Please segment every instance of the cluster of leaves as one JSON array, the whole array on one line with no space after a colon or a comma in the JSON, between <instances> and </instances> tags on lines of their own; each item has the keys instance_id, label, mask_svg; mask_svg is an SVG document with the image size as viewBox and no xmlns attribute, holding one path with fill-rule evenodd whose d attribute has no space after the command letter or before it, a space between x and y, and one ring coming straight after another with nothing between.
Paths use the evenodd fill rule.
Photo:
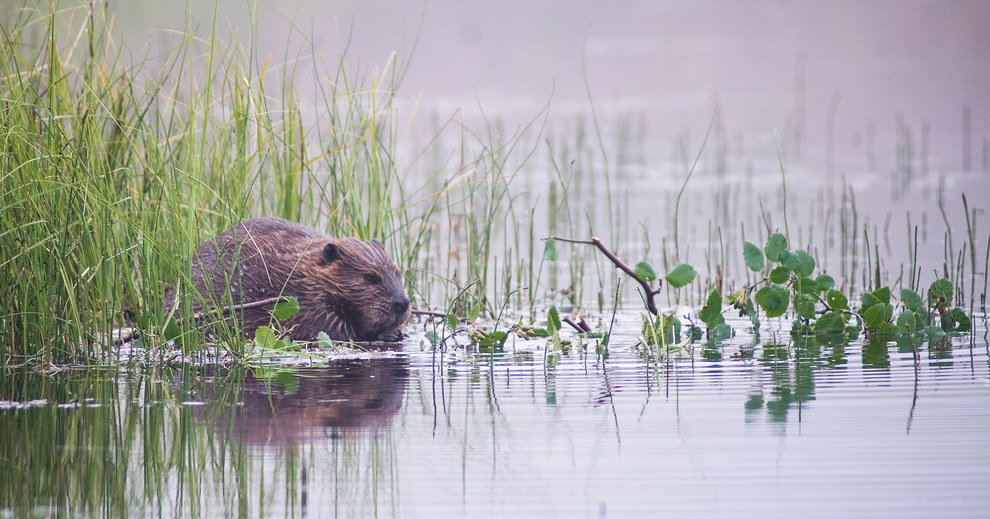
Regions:
<instances>
[{"instance_id":1,"label":"cluster of leaves","mask_svg":"<svg viewBox=\"0 0 990 519\"><path fill-rule=\"evenodd\" d=\"M759 325L757 307L768 317L782 316L791 307L798 320L792 328L792 333L842 334L857 335L861 329L871 336L888 336L913 335L924 331L932 341L941 338L946 332L963 332L969 330L970 320L962 309L950 308L953 292L951 281L940 278L929 287L927 309L921 296L910 289L900 290L901 310L895 321L890 288L885 286L862 294L859 310L852 309L846 295L835 287L835 280L825 273L813 277L817 261L805 250L789 251L787 239L778 232L770 236L762 250L750 242L744 244L744 257L747 267L755 272L770 271L761 281L730 296L728 300L742 314L748 314L755 327ZM715 299L717 292L713 291L706 306L698 315L710 329L724 322L707 308ZM940 322L935 326L933 315L940 315ZM758 291L752 293L762 283Z\"/></svg>"}]
</instances>

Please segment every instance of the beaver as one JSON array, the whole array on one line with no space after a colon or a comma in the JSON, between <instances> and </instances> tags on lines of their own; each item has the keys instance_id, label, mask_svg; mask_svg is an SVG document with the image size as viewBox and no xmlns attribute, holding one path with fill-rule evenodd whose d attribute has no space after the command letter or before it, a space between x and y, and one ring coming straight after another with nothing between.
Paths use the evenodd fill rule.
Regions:
<instances>
[{"instance_id":1,"label":"beaver","mask_svg":"<svg viewBox=\"0 0 990 519\"><path fill-rule=\"evenodd\" d=\"M315 340L320 332L325 332L331 339L351 341L398 341L401 337L401 330L410 313L410 302L405 292L399 269L389 257L382 243L376 240L368 242L350 238L334 238L308 227L279 218L264 217L246 220L202 244L197 250L193 261L191 278L202 297L194 301L194 310L201 311L204 303L217 315L230 305L246 336L252 337L257 327L270 324L273 303L258 306L249 303L281 297L295 297L299 304L299 313L281 324L295 340ZM166 299L174 302L174 293Z\"/></svg>"}]
</instances>

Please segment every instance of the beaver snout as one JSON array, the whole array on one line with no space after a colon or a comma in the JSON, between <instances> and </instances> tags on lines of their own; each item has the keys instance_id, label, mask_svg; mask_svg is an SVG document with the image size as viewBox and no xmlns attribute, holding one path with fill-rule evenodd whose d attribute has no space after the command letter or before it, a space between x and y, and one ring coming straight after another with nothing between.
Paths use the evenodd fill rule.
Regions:
<instances>
[{"instance_id":1,"label":"beaver snout","mask_svg":"<svg viewBox=\"0 0 990 519\"><path fill-rule=\"evenodd\" d=\"M408 298L405 294L400 294L390 305L392 311L396 314L404 314L409 308L409 304L410 302Z\"/></svg>"}]
</instances>

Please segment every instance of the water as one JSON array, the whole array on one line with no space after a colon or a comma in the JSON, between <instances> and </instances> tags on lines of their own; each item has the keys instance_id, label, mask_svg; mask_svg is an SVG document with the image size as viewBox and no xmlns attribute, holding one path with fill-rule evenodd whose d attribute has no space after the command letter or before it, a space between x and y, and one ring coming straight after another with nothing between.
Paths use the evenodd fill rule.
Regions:
<instances>
[{"instance_id":1,"label":"water","mask_svg":"<svg viewBox=\"0 0 990 519\"><path fill-rule=\"evenodd\" d=\"M372 353L318 367L243 370L181 369L72 370L50 375L4 374L4 396L21 404L0 410L3 515L89 515L393 517L547 515L567 517L691 516L914 517L982 517L990 507L990 451L986 432L990 422L990 364L984 319L976 335L955 338L950 348L938 349L881 343L824 344L793 340L765 325L759 345L739 321L732 324L742 333L715 348L701 345L665 362L645 361L633 344L638 315L620 314L618 333L606 358L576 350L545 363L540 342L510 340L503 353L491 355L455 348L436 354L410 338L401 352Z\"/></svg>"},{"instance_id":2,"label":"water","mask_svg":"<svg viewBox=\"0 0 990 519\"><path fill-rule=\"evenodd\" d=\"M623 313L607 359L588 351L546 357L541 342L510 341L503 354L488 355L457 348L438 354L421 345L422 329L416 329L401 351L362 354L319 367L229 369L211 368L75 368L51 374L3 372L0 381L0 516L284 516L337 517L534 516L984 517L990 508L990 363L985 316L977 316L975 335L955 338L950 348L879 343L821 344L793 341L776 319L766 324L758 340L733 321L739 335L714 348L699 344L679 358L652 362L634 348L639 315ZM586 182L570 200L581 223L589 212L607 235L606 203L622 208L615 248L634 261L644 255L659 268L662 239L671 239L671 206L717 104L719 114L699 172L685 191L681 227L685 258L710 277L719 253L706 227L712 222L725 231L726 281L742 284L740 221L750 241L759 241L763 203L775 227L782 223L779 156L786 162L794 246L815 247L821 266L851 290L861 287L865 245L838 232L842 210L859 216L852 231L879 239L885 281L902 286L912 227L920 227L918 265L926 278L942 267L946 229L956 232L952 257L957 259L966 223L958 199L966 191L976 226L977 265L962 269L965 282L979 282L988 196L988 8L981 3L847 3L830 9L773 2L736 8L667 5L644 9L603 6L428 6L403 2L387 8L361 3L329 9L301 4L296 22L314 42L298 42L283 19L261 6L256 53L262 58L319 52L338 53L350 42L347 62L366 72L409 44L422 16L421 35L400 95L398 118L419 110L418 124L462 110L460 121L477 132L479 106L507 127L533 117L554 90L548 138L561 165L575 161ZM185 27L185 14L159 2L110 4L128 46L140 54L147 38L169 47L180 37L165 29ZM521 208L540 207L550 178L542 146L512 189ZM606 202L599 187L603 159L590 139L576 144L573 121L592 134L586 86L592 92L617 194ZM234 39L246 43L252 30L243 6L220 2ZM410 139L396 159L404 172L435 165L412 160L427 144ZM213 5L189 6L193 27L207 35ZM300 78L302 105L320 103ZM452 143L442 140L441 157L459 148L457 130ZM844 199L847 181L859 198L857 207Z\"/></svg>"}]
</instances>

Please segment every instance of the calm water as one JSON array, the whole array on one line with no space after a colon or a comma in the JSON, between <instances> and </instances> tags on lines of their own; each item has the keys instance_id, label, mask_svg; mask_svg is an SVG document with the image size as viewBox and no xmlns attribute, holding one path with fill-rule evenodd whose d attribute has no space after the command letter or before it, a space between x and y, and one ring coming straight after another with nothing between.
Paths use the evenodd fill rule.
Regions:
<instances>
[{"instance_id":1,"label":"calm water","mask_svg":"<svg viewBox=\"0 0 990 519\"><path fill-rule=\"evenodd\" d=\"M345 517L532 516L985 517L990 511L990 368L985 317L974 319L979 331L939 350L902 344L794 342L777 321L766 324L758 341L735 321L737 336L721 345L701 346L665 363L645 360L634 346L639 316L623 313L607 358L575 351L546 363L541 343L517 341L495 356L456 349L437 354L420 345L421 329L397 352L364 354L323 367L261 370L80 368L49 375L0 373L0 516L272 516ZM623 207L616 246L637 260L652 239L648 260L660 266L659 242L670 237L671 205L717 105L720 112L701 167L684 194L681 227L687 259L706 274L712 221L726 232L727 280L741 277L739 221L755 242L764 206L777 226L782 219L778 145L788 168L790 212L797 246L820 245L822 268L840 279L857 277L838 230L842 210L855 215L851 228L879 235L885 281L903 277L912 227L920 227L918 264L926 277L942 265L946 228L953 228L958 252L966 225L959 195L967 192L981 259L990 189L990 79L987 5L979 2L845 2L831 7L775 2L733 7L718 4L584 5L577 11L567 2L505 6L341 3L330 9L304 2L287 18L259 8L256 46L260 57L344 51L360 74L381 64L397 49L411 64L400 98L401 118L419 109L418 125L455 114L466 127L477 127L479 106L507 126L533 118L554 91L549 138L560 161L589 172L585 193L572 193L573 207L603 211L600 158L573 141L577 118L590 133L587 88L593 93L616 186L614 207ZM208 34L214 5L196 4L184 12L160 1L110 3L126 45L139 55L150 39L153 51L174 44L188 17L200 34ZM538 206L550 175L542 147L514 187L523 207ZM240 3L221 2L222 31L245 43L252 32L250 16ZM433 168L399 155L400 165ZM302 29L309 42L287 28L290 19ZM424 143L414 141L406 152L416 157ZM847 182L858 203L846 200ZM978 279L969 265L964 280Z\"/></svg>"},{"instance_id":2,"label":"calm water","mask_svg":"<svg viewBox=\"0 0 990 519\"><path fill-rule=\"evenodd\" d=\"M53 375L4 375L4 397L20 403L0 411L2 516L92 515L382 517L546 515L566 517L637 516L984 517L990 507L990 362L984 320L976 337L958 337L947 350L921 347L916 361L911 345L795 342L765 326L760 346L744 332L722 345L700 346L664 364L643 360L629 334L616 337L607 358L575 351L545 365L541 344L519 340L494 356L454 348L442 355L421 349L414 336L401 352L373 353L323 366L266 372L198 370L150 371L135 367L118 377L113 372L74 370ZM620 316L619 325L634 330L638 316Z\"/></svg>"}]
</instances>

